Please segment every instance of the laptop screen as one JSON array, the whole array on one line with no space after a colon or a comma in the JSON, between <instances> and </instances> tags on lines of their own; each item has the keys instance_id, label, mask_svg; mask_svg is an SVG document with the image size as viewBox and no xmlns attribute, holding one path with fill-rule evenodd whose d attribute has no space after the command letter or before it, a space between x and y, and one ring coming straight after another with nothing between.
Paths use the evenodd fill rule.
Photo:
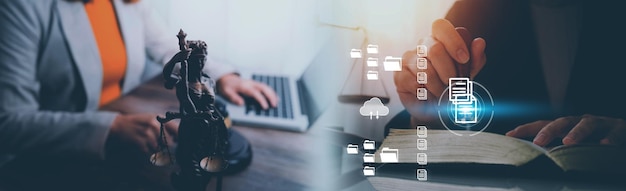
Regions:
<instances>
[{"instance_id":1,"label":"laptop screen","mask_svg":"<svg viewBox=\"0 0 626 191\"><path fill-rule=\"evenodd\" d=\"M309 123L312 124L322 113L329 105L337 100L337 96L341 90L350 66L349 64L340 64L339 62L345 55L342 56L341 46L337 46L337 41L331 36L326 43L321 49L303 73L298 83L304 107L303 109L309 118Z\"/></svg>"}]
</instances>

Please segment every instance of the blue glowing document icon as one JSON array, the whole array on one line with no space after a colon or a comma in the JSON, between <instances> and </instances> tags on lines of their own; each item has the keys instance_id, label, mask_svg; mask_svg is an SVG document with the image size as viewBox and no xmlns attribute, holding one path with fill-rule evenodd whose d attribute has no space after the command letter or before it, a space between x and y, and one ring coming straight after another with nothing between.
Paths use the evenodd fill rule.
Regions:
<instances>
[{"instance_id":1,"label":"blue glowing document icon","mask_svg":"<svg viewBox=\"0 0 626 191\"><path fill-rule=\"evenodd\" d=\"M449 100L454 106L454 122L458 124L470 124L477 123L477 101L473 93L473 83L467 78L449 78Z\"/></svg>"},{"instance_id":2,"label":"blue glowing document icon","mask_svg":"<svg viewBox=\"0 0 626 191\"><path fill-rule=\"evenodd\" d=\"M475 97L472 95L470 95L470 101L468 102L460 102L456 104L452 104L454 105L454 115L455 123L460 124L470 124L477 123L477 103Z\"/></svg>"}]
</instances>

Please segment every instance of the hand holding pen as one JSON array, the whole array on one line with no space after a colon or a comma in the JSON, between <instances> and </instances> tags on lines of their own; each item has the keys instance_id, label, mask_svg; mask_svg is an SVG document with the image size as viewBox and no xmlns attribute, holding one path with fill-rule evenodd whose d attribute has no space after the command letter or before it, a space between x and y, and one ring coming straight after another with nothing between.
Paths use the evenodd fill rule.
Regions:
<instances>
[{"instance_id":1,"label":"hand holding pen","mask_svg":"<svg viewBox=\"0 0 626 191\"><path fill-rule=\"evenodd\" d=\"M485 39L479 38L472 38L469 32L463 28L456 28L447 20L443 19L439 19L433 22L431 35L421 39L418 44L427 46L427 64L426 69L419 69L417 66L417 50L413 50L406 52L403 56L403 66L402 71L396 72L394 76L394 80L400 99L402 103L412 116L412 125L419 121L419 123L429 125L428 122L437 122L436 107L437 101L445 89L448 85L448 79L454 77L468 77L472 78L476 76L486 63L486 56L484 52L486 45ZM427 89L427 100L421 100L417 99L417 90L420 86ZM417 84L417 72L425 72L427 77L427 84ZM432 123L437 127L441 123Z\"/></svg>"}]
</instances>

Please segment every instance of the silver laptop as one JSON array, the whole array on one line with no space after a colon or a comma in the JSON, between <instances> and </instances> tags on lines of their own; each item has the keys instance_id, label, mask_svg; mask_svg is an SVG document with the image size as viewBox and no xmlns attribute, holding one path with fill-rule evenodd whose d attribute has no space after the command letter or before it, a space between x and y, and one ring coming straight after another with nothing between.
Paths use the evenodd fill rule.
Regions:
<instances>
[{"instance_id":1,"label":"silver laptop","mask_svg":"<svg viewBox=\"0 0 626 191\"><path fill-rule=\"evenodd\" d=\"M336 94L329 90L337 89L336 82L333 83L333 78L327 76L329 75L328 65L333 63L328 61L328 57L323 57L318 55L329 54L329 50L322 50L313 60L299 76L292 76L241 71L240 74L242 78L254 80L266 84L275 90L280 99L277 107L266 110L262 110L256 101L251 97L244 97L245 102L244 106L239 106L227 102L227 110L235 125L272 128L293 131L302 132L306 131L321 114L326 107L331 103L332 99L336 99Z\"/></svg>"}]
</instances>

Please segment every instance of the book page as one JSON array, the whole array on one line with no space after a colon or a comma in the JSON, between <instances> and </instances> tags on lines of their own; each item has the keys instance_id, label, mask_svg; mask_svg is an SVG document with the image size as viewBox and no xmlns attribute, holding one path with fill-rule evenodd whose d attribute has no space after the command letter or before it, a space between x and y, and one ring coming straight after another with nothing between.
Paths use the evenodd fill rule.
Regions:
<instances>
[{"instance_id":1,"label":"book page","mask_svg":"<svg viewBox=\"0 0 626 191\"><path fill-rule=\"evenodd\" d=\"M404 191L402 190L411 191L419 190L438 191L460 190L471 191L506 191L523 190L518 188L498 188L479 186L470 186L454 184L439 183L433 182L423 182L403 179L383 177L367 177L368 180L376 190L391 190Z\"/></svg>"},{"instance_id":2,"label":"book page","mask_svg":"<svg viewBox=\"0 0 626 191\"><path fill-rule=\"evenodd\" d=\"M622 147L603 145L586 145L583 144L579 145L571 145L565 146L565 145L556 147L549 152L548 156L566 172L571 171L605 173L624 174L626 171L626 150Z\"/></svg>"},{"instance_id":3,"label":"book page","mask_svg":"<svg viewBox=\"0 0 626 191\"><path fill-rule=\"evenodd\" d=\"M415 129L391 129L389 134L375 154L375 162L382 163L380 156L382 148L398 149L398 163L417 163L417 153L427 153L428 163L469 163L492 164L502 164L507 165L520 166L546 153L546 150L527 141L523 140L496 134L484 132L471 136L458 136L446 130L429 130L426 138L427 150L419 150L417 147L417 142L419 138Z\"/></svg>"}]
</instances>

